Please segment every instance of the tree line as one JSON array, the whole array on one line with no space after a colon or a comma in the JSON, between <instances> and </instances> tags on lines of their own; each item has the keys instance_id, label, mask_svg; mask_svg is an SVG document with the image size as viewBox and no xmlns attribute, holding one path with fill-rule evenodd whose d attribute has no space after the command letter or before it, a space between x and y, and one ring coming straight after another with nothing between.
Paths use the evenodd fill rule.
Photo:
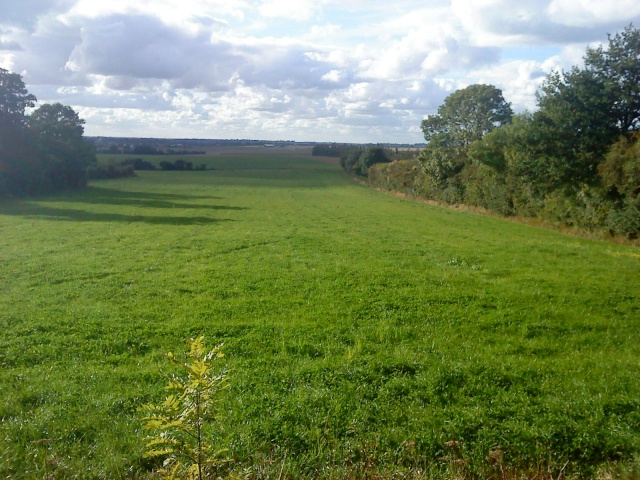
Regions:
<instances>
[{"instance_id":1,"label":"tree line","mask_svg":"<svg viewBox=\"0 0 640 480\"><path fill-rule=\"evenodd\" d=\"M16 196L33 195L83 187L86 183L88 166L96 163L94 148L83 139L84 122L71 107L60 104L43 104L27 116L26 110L35 107L36 97L28 92L20 75L8 71L0 68L0 196Z\"/></svg>"},{"instance_id":2,"label":"tree line","mask_svg":"<svg viewBox=\"0 0 640 480\"><path fill-rule=\"evenodd\" d=\"M591 230L604 230L634 239L640 232L640 32L631 25L621 32L609 37L608 45L585 50L584 66L549 74L537 93L537 110L514 115L499 89L490 85L474 85L455 92L446 98L436 114L426 118L421 125L427 145L416 160L377 164L364 171L373 184L446 203L478 206L504 214L542 218L559 224Z\"/></svg>"}]
</instances>

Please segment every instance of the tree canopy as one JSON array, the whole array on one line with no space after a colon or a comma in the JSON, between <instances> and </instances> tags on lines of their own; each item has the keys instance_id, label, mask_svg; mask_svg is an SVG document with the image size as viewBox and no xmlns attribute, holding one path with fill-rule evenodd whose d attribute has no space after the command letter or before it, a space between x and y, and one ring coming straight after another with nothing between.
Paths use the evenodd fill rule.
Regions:
<instances>
[{"instance_id":1,"label":"tree canopy","mask_svg":"<svg viewBox=\"0 0 640 480\"><path fill-rule=\"evenodd\" d=\"M585 69L604 86L604 95L608 101L610 116L613 124L622 132L629 132L640 129L640 31L630 25L622 31L613 36L609 35L607 48L600 46L596 48L588 48L585 57Z\"/></svg>"},{"instance_id":2,"label":"tree canopy","mask_svg":"<svg viewBox=\"0 0 640 480\"><path fill-rule=\"evenodd\" d=\"M436 115L431 115L422 122L421 127L426 141L430 143L434 141L444 145L461 148L466 148L492 130L509 122L513 113L509 103L504 100L501 90L491 85L484 85L476 84L454 92L445 99L444 104L439 107Z\"/></svg>"},{"instance_id":3,"label":"tree canopy","mask_svg":"<svg viewBox=\"0 0 640 480\"><path fill-rule=\"evenodd\" d=\"M446 203L463 203L493 210L505 214L540 217L558 224L623 235L632 238L640 235L640 31L630 25L621 32L608 36L608 43L595 48L586 48L583 66L575 66L567 71L549 73L537 93L537 109L532 113L527 112L514 115L499 89L488 85L474 85L450 94L435 114L426 118L421 125L427 144L417 162L376 167L373 178L386 185L396 185L415 194Z\"/></svg>"},{"instance_id":4,"label":"tree canopy","mask_svg":"<svg viewBox=\"0 0 640 480\"><path fill-rule=\"evenodd\" d=\"M29 94L20 76L0 68L0 196L11 195L30 195L70 188L78 188L86 184L86 167L95 162L95 153L92 146L83 140L84 122L71 107L58 104L45 104L36 109L31 115L26 115L26 109L35 106L36 99L34 95Z\"/></svg>"},{"instance_id":5,"label":"tree canopy","mask_svg":"<svg viewBox=\"0 0 640 480\"><path fill-rule=\"evenodd\" d=\"M18 125L23 124L25 120L25 112L26 108L35 107L36 97L28 92L20 75L10 72L5 69L0 68L0 126L5 127L9 124Z\"/></svg>"},{"instance_id":6,"label":"tree canopy","mask_svg":"<svg viewBox=\"0 0 640 480\"><path fill-rule=\"evenodd\" d=\"M438 110L437 114L428 117L422 122L421 127L428 145L421 154L421 160L426 171L437 181L441 183L461 171L466 162L468 151L472 144L493 130L506 124L511 120L513 113L509 103L504 100L501 90L491 85L471 85L448 96Z\"/></svg>"}]
</instances>

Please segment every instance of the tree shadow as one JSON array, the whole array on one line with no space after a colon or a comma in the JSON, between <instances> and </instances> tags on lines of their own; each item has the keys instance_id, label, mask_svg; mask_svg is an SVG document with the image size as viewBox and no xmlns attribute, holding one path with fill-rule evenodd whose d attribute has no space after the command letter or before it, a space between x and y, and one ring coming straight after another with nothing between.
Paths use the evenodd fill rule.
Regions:
<instances>
[{"instance_id":1,"label":"tree shadow","mask_svg":"<svg viewBox=\"0 0 640 480\"><path fill-rule=\"evenodd\" d=\"M18 215L35 218L58 221L97 222L113 222L136 223L142 223L162 225L201 225L235 221L232 219L219 219L203 216L157 216L133 214L129 215L114 213L98 213L81 210L69 209L53 208L45 206L31 206L31 211L23 211Z\"/></svg>"},{"instance_id":2,"label":"tree shadow","mask_svg":"<svg viewBox=\"0 0 640 480\"><path fill-rule=\"evenodd\" d=\"M203 200L218 200L222 197L158 193L140 192L119 190L100 187L87 187L78 195L69 196L65 201L77 201L83 203L128 206L150 208L175 208L198 209L225 210L242 210L246 208L238 207L214 205L198 203L183 203L184 201Z\"/></svg>"},{"instance_id":3,"label":"tree shadow","mask_svg":"<svg viewBox=\"0 0 640 480\"><path fill-rule=\"evenodd\" d=\"M18 201L13 201L6 204L0 203L0 213L10 215L60 221L95 222L108 222L141 223L178 226L183 225L200 225L234 221L230 219L218 219L203 215L197 216L186 215L179 213L175 215L149 215L146 209L166 209L174 211L180 210L219 211L225 210L234 211L245 210L247 207L240 207L202 203L193 203L194 200L219 200L220 197L162 193L140 192L120 190L92 186L79 191L65 193L52 197ZM77 203L81 205L112 205L118 207L134 207L134 213L121 213L93 212L81 209L67 208L59 208L50 205L54 202L62 202L66 207L70 203ZM139 213L135 210L136 206L141 209ZM48 204L39 203L40 199Z\"/></svg>"}]
</instances>

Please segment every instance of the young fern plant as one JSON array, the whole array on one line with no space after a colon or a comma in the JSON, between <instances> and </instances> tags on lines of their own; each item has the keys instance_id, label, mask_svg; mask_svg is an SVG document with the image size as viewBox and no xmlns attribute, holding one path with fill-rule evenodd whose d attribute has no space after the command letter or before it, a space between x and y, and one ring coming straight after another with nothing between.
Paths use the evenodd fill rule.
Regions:
<instances>
[{"instance_id":1,"label":"young fern plant","mask_svg":"<svg viewBox=\"0 0 640 480\"><path fill-rule=\"evenodd\" d=\"M217 459L222 450L216 452L208 441L218 419L217 408L222 391L228 386L226 370L218 371L214 367L214 362L224 357L220 344L207 352L203 337L188 340L189 349L185 360L181 360L172 353L168 353L169 360L180 367L187 376L169 375L166 389L170 392L164 401L158 405L149 404L142 407L145 423L143 427L151 432L146 438L146 448L145 457L165 457L162 468L156 472L166 479L177 479L202 480L209 477L211 469L218 463Z\"/></svg>"}]
</instances>

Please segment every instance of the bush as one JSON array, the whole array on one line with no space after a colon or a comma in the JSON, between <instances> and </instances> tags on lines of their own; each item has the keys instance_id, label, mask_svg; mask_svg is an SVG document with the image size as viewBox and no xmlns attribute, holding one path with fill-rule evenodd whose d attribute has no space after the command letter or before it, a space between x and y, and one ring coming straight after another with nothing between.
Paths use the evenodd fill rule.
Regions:
<instances>
[{"instance_id":1,"label":"bush","mask_svg":"<svg viewBox=\"0 0 640 480\"><path fill-rule=\"evenodd\" d=\"M381 163L389 163L390 161L386 154L384 149L380 147L369 147L364 150L360 156L358 160L357 173L361 175L366 176L369 170L373 165Z\"/></svg>"},{"instance_id":2,"label":"bush","mask_svg":"<svg viewBox=\"0 0 640 480\"><path fill-rule=\"evenodd\" d=\"M218 416L217 409L221 392L228 386L226 372L215 372L213 363L223 358L220 345L207 352L203 341L204 337L188 340L189 350L186 360L180 360L171 352L167 357L187 374L185 379L174 375L168 376L168 384L164 389L172 393L159 405L148 404L142 408L147 414L144 427L152 433L147 439L145 457L164 457L163 466L158 472L162 477L198 480L211 477L210 472L216 465L216 456L221 452L215 452L210 442Z\"/></svg>"},{"instance_id":3,"label":"bush","mask_svg":"<svg viewBox=\"0 0 640 480\"><path fill-rule=\"evenodd\" d=\"M370 168L368 178L370 183L380 188L397 191L404 193L411 196L417 196L421 194L422 186L424 182L424 175L418 160L398 160L390 163L383 163L375 164Z\"/></svg>"},{"instance_id":4,"label":"bush","mask_svg":"<svg viewBox=\"0 0 640 480\"><path fill-rule=\"evenodd\" d=\"M640 232L640 198L626 198L620 207L613 208L609 210L606 220L606 225L609 227L610 233L623 235L630 239L637 239Z\"/></svg>"},{"instance_id":5,"label":"bush","mask_svg":"<svg viewBox=\"0 0 640 480\"><path fill-rule=\"evenodd\" d=\"M482 165L468 165L460 174L461 181L465 187L463 193L463 203L492 210L504 215L509 215L513 214L514 210L513 204L509 190L504 180L504 176L500 174L493 168L480 164Z\"/></svg>"},{"instance_id":6,"label":"bush","mask_svg":"<svg viewBox=\"0 0 640 480\"><path fill-rule=\"evenodd\" d=\"M193 164L194 163L179 159L174 162L164 161L160 162L160 166L162 170L177 171L193 170Z\"/></svg>"},{"instance_id":7,"label":"bush","mask_svg":"<svg viewBox=\"0 0 640 480\"><path fill-rule=\"evenodd\" d=\"M111 162L107 164L98 164L92 165L87 168L87 174L88 178L93 180L102 179L110 179L128 177L134 176L134 167L131 165L125 165Z\"/></svg>"},{"instance_id":8,"label":"bush","mask_svg":"<svg viewBox=\"0 0 640 480\"><path fill-rule=\"evenodd\" d=\"M145 160L141 158L130 158L132 159L127 159L121 162L122 165L129 165L133 166L134 170L155 170L156 168L154 164Z\"/></svg>"},{"instance_id":9,"label":"bush","mask_svg":"<svg viewBox=\"0 0 640 480\"><path fill-rule=\"evenodd\" d=\"M340 164L344 170L348 173L353 174L358 174L358 161L364 149L358 147L350 150L345 154L340 157Z\"/></svg>"}]
</instances>

